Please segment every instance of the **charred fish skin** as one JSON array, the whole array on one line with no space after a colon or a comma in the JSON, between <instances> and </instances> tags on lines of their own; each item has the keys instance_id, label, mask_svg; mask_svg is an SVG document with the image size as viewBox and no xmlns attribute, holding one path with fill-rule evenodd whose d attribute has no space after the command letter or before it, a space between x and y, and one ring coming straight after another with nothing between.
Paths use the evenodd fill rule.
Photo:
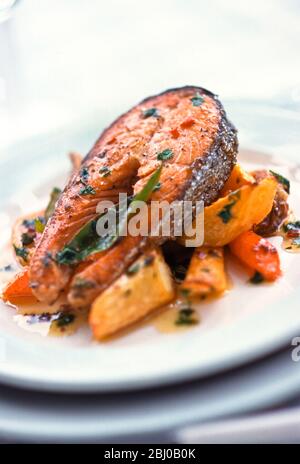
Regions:
<instances>
[{"instance_id":1,"label":"charred fish skin","mask_svg":"<svg viewBox=\"0 0 300 464\"><path fill-rule=\"evenodd\" d=\"M210 96L216 101L220 112L220 121L218 133L210 149L205 153L203 157L196 160L192 168L193 172L190 185L187 189L184 199L193 201L201 199L206 207L216 200L225 183L229 177L232 170L237 161L238 145L238 131L228 118L224 108L218 97L204 88L195 88L201 95L201 92Z\"/></svg>"}]
</instances>

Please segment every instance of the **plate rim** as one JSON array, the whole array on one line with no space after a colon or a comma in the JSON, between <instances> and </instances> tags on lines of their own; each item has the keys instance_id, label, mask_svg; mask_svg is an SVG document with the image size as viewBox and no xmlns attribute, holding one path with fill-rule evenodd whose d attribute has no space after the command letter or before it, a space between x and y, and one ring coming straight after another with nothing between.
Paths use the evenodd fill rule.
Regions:
<instances>
[{"instance_id":1,"label":"plate rim","mask_svg":"<svg viewBox=\"0 0 300 464\"><path fill-rule=\"evenodd\" d=\"M10 439L33 441L54 441L65 442L99 440L108 440L121 436L130 439L148 434L165 434L166 437L180 438L180 428L189 427L196 423L203 422L225 418L234 414L245 414L252 411L273 406L295 397L299 392L300 372L292 362L288 368L288 376L286 369L284 379L279 382L279 370L281 377L282 363L286 366L287 348L270 356L269 356L250 366L228 371L225 375L218 375L208 381L204 386L199 379L194 381L188 385L173 385L172 391L168 390L162 392L153 400L166 404L167 395L175 396L179 389L187 391L189 399L193 395L193 408L176 410L174 415L163 414L164 421L156 415L154 419L145 415L141 423L140 415L127 417L121 409L122 418L121 423L116 430L109 424L105 424L105 431L102 424L96 424L93 416L93 423L89 429L70 428L70 416L64 424L59 422L58 426L50 426L46 416L42 424L40 419L27 417L22 421L0 417L0 429L3 435ZM205 408L198 399L209 390L211 406ZM147 402L150 392L142 392L143 402ZM226 386L226 394L220 398L220 390L223 391ZM254 381L258 388L253 389ZM20 390L14 393L20 395ZM117 417L113 416L115 423ZM233 389L227 386L233 385ZM47 415L47 407L44 414ZM35 396L33 391L30 395ZM213 402L214 398L219 400Z\"/></svg>"}]
</instances>

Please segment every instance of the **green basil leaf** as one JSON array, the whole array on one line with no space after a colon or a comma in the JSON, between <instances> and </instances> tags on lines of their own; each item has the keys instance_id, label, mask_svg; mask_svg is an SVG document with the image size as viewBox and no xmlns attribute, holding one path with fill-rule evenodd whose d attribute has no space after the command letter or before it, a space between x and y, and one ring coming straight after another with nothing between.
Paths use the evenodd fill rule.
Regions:
<instances>
[{"instance_id":1,"label":"green basil leaf","mask_svg":"<svg viewBox=\"0 0 300 464\"><path fill-rule=\"evenodd\" d=\"M59 188L55 187L54 187L51 193L49 202L46 208L45 213L45 217L46 221L51 217L54 211L56 203L61 193L61 191Z\"/></svg>"},{"instance_id":2,"label":"green basil leaf","mask_svg":"<svg viewBox=\"0 0 300 464\"><path fill-rule=\"evenodd\" d=\"M175 325L193 325L198 323L199 322L197 318L193 317L195 315L195 311L192 308L188 307L186 308L184 308L179 311L178 317L175 321Z\"/></svg>"},{"instance_id":3,"label":"green basil leaf","mask_svg":"<svg viewBox=\"0 0 300 464\"><path fill-rule=\"evenodd\" d=\"M99 237L96 230L96 224L99 217L104 217L110 213L108 211L101 216L88 222L68 244L60 251L56 254L56 261L60 264L72 265L82 261L90 255L110 248L119 240L121 231L127 222L129 217L133 216L136 206L136 202L141 201L147 202L159 180L162 169L161 165L154 173L140 192L137 193L132 199L127 209L123 212L120 211L120 205L115 206L118 222L116 234Z\"/></svg>"},{"instance_id":4,"label":"green basil leaf","mask_svg":"<svg viewBox=\"0 0 300 464\"><path fill-rule=\"evenodd\" d=\"M158 184L162 169L162 164L152 175L147 182L140 192L137 193L133 198L131 203L130 204L131 207L135 201L142 201L147 202L156 186Z\"/></svg>"}]
</instances>

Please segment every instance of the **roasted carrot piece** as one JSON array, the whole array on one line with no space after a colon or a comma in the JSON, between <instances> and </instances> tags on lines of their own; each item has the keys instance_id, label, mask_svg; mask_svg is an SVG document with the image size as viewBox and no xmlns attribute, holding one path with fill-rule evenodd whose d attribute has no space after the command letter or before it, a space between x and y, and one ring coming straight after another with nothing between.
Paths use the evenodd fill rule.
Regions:
<instances>
[{"instance_id":1,"label":"roasted carrot piece","mask_svg":"<svg viewBox=\"0 0 300 464\"><path fill-rule=\"evenodd\" d=\"M2 299L16 305L26 303L34 303L38 301L36 297L35 297L29 284L29 276L28 267L24 267L24 269L13 277L12 281L7 284L2 293ZM87 267L91 262L84 262L79 264L74 273L75 275ZM68 292L70 281L66 288Z\"/></svg>"},{"instance_id":2,"label":"roasted carrot piece","mask_svg":"<svg viewBox=\"0 0 300 464\"><path fill-rule=\"evenodd\" d=\"M252 231L248 231L243 233L230 243L229 246L232 253L241 261L250 268L259 273L268 281L274 281L281 275L279 255L275 247L267 240L261 237Z\"/></svg>"},{"instance_id":3,"label":"roasted carrot piece","mask_svg":"<svg viewBox=\"0 0 300 464\"><path fill-rule=\"evenodd\" d=\"M29 285L29 281L28 268L26 267L19 273L14 277L12 281L8 283L3 292L2 297L4 301L8 301L11 303L18 303L22 299L32 298L32 300L37 301L33 294L31 289Z\"/></svg>"}]
</instances>

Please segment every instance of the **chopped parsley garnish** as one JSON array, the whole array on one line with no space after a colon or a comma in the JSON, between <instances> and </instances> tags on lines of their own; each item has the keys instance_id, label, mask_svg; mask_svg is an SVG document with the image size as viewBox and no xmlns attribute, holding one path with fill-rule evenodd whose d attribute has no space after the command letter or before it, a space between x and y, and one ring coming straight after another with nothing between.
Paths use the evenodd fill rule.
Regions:
<instances>
[{"instance_id":1,"label":"chopped parsley garnish","mask_svg":"<svg viewBox=\"0 0 300 464\"><path fill-rule=\"evenodd\" d=\"M290 181L286 178L280 174L275 172L271 170L269 171L283 187L285 191L289 194L290 192Z\"/></svg>"},{"instance_id":2,"label":"chopped parsley garnish","mask_svg":"<svg viewBox=\"0 0 300 464\"><path fill-rule=\"evenodd\" d=\"M96 192L92 186L88 185L87 185L83 187L82 187L79 192L80 195L95 195L96 193Z\"/></svg>"},{"instance_id":3,"label":"chopped parsley garnish","mask_svg":"<svg viewBox=\"0 0 300 464\"><path fill-rule=\"evenodd\" d=\"M239 198L239 194L236 192L230 195L230 197L231 201L226 205L223 208L218 214L218 215L221 219L223 223L227 224L232 218L232 208L237 202Z\"/></svg>"},{"instance_id":4,"label":"chopped parsley garnish","mask_svg":"<svg viewBox=\"0 0 300 464\"><path fill-rule=\"evenodd\" d=\"M55 187L54 187L51 193L49 202L46 208L45 213L45 217L46 221L51 217L53 213L55 208L56 203L60 195L61 191L59 188Z\"/></svg>"},{"instance_id":5,"label":"chopped parsley garnish","mask_svg":"<svg viewBox=\"0 0 300 464\"><path fill-rule=\"evenodd\" d=\"M251 276L250 282L254 284L259 284L263 282L264 282L264 278L262 274L260 272L256 271L252 277Z\"/></svg>"},{"instance_id":6,"label":"chopped parsley garnish","mask_svg":"<svg viewBox=\"0 0 300 464\"><path fill-rule=\"evenodd\" d=\"M18 247L15 245L13 245L16 255L16 256L21 257L26 263L27 261L29 252L28 251L25 247Z\"/></svg>"},{"instance_id":7,"label":"chopped parsley garnish","mask_svg":"<svg viewBox=\"0 0 300 464\"><path fill-rule=\"evenodd\" d=\"M223 223L228 223L232 218L231 209L233 206L232 202L231 204L226 205L218 214L218 216L222 219Z\"/></svg>"},{"instance_id":8,"label":"chopped parsley garnish","mask_svg":"<svg viewBox=\"0 0 300 464\"><path fill-rule=\"evenodd\" d=\"M157 159L161 161L167 160L173 157L173 153L171 149L166 149L161 152L157 154Z\"/></svg>"},{"instance_id":9,"label":"chopped parsley garnish","mask_svg":"<svg viewBox=\"0 0 300 464\"><path fill-rule=\"evenodd\" d=\"M56 257L56 261L60 264L67 264L65 265L71 264L77 262L77 254L78 254L76 250L68 247L66 246L61 251L57 253Z\"/></svg>"},{"instance_id":10,"label":"chopped parsley garnish","mask_svg":"<svg viewBox=\"0 0 300 464\"><path fill-rule=\"evenodd\" d=\"M157 108L150 108L144 111L143 112L143 118L147 118L152 116L157 117L158 117L158 113Z\"/></svg>"},{"instance_id":11,"label":"chopped parsley garnish","mask_svg":"<svg viewBox=\"0 0 300 464\"><path fill-rule=\"evenodd\" d=\"M126 272L126 274L130 276L130 275L134 275L135 274L139 271L140 267L140 263L135 263L129 267Z\"/></svg>"},{"instance_id":12,"label":"chopped parsley garnish","mask_svg":"<svg viewBox=\"0 0 300 464\"><path fill-rule=\"evenodd\" d=\"M55 322L56 322L57 326L59 327L63 327L70 324L71 323L75 320L75 315L71 313L62 313Z\"/></svg>"},{"instance_id":13,"label":"chopped parsley garnish","mask_svg":"<svg viewBox=\"0 0 300 464\"><path fill-rule=\"evenodd\" d=\"M99 173L103 176L101 177L106 177L110 175L111 173L111 171L109 167L108 166L104 166L100 168Z\"/></svg>"},{"instance_id":14,"label":"chopped parsley garnish","mask_svg":"<svg viewBox=\"0 0 300 464\"><path fill-rule=\"evenodd\" d=\"M194 317L195 313L196 312L192 309L188 307L180 310L178 314L178 317L175 322L176 325L193 325L198 323L200 321Z\"/></svg>"},{"instance_id":15,"label":"chopped parsley garnish","mask_svg":"<svg viewBox=\"0 0 300 464\"><path fill-rule=\"evenodd\" d=\"M80 171L80 179L83 184L87 184L86 183L88 180L89 176L89 172L88 167L84 166L86 167L82 167Z\"/></svg>"},{"instance_id":16,"label":"chopped parsley garnish","mask_svg":"<svg viewBox=\"0 0 300 464\"><path fill-rule=\"evenodd\" d=\"M43 232L45 227L45 223L44 218L40 217L38 217L34 219L34 224L35 230L37 233L41 233Z\"/></svg>"},{"instance_id":17,"label":"chopped parsley garnish","mask_svg":"<svg viewBox=\"0 0 300 464\"><path fill-rule=\"evenodd\" d=\"M196 93L196 94L192 99L191 97L191 101L193 105L194 106L199 107L204 102L204 98L198 93Z\"/></svg>"}]
</instances>

